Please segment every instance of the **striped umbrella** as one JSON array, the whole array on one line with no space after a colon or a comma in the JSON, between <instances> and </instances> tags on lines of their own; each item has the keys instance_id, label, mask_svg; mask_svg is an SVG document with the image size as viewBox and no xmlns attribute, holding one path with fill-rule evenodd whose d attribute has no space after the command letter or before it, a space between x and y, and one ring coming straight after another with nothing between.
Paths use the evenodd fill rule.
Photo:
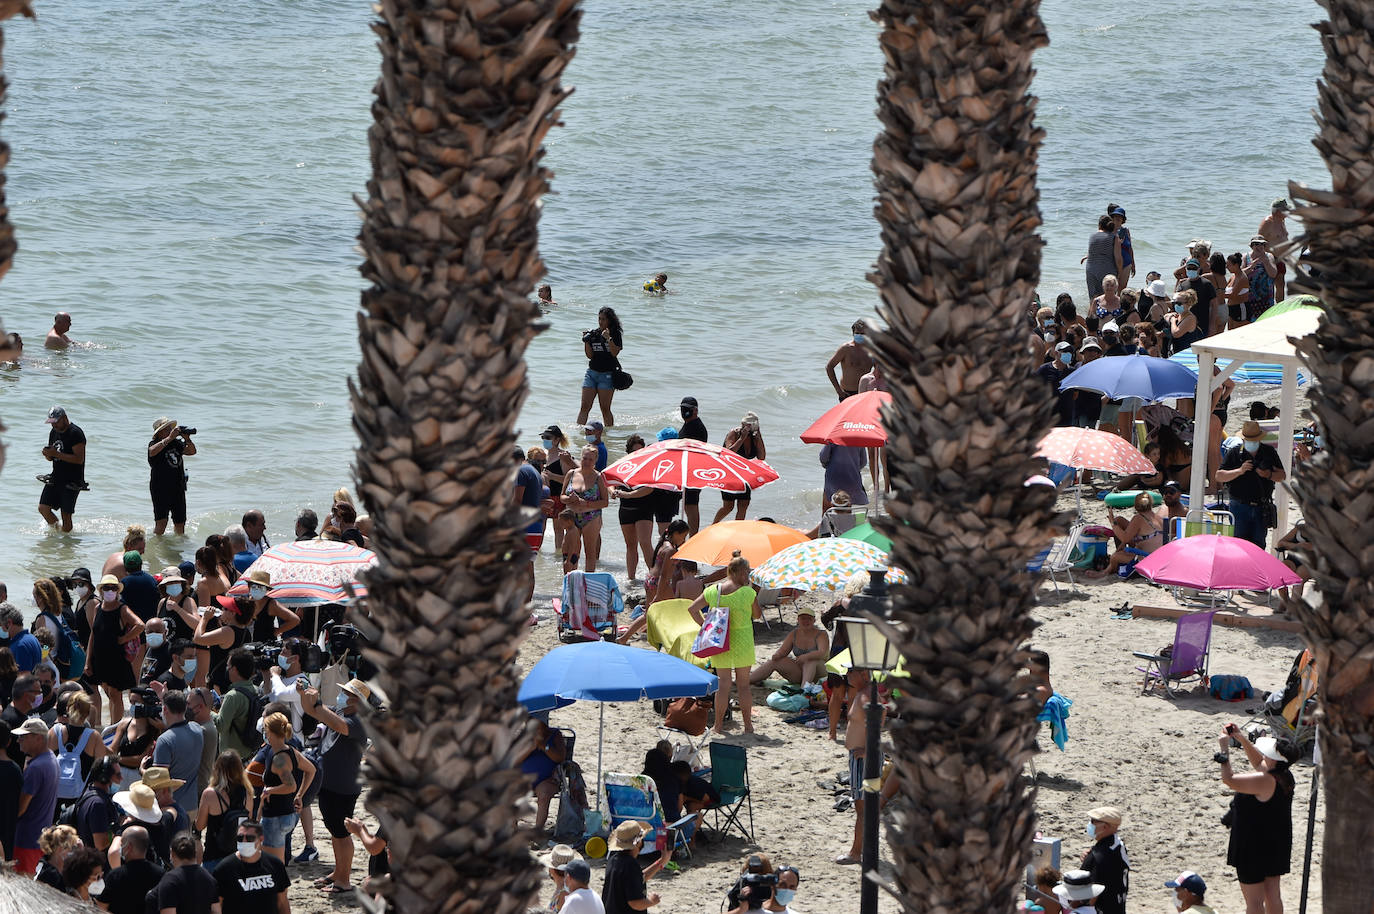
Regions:
<instances>
[{"instance_id":1,"label":"striped umbrella","mask_svg":"<svg viewBox=\"0 0 1374 914\"><path fill-rule=\"evenodd\" d=\"M355 596L366 596L366 588L357 581L358 572L377 563L376 553L349 543L324 540L285 543L271 547L255 560L227 593L234 597L249 595L248 573L255 570L266 571L270 576L269 597L286 606L301 606L344 602L351 599L346 585L352 584Z\"/></svg>"},{"instance_id":2,"label":"striped umbrella","mask_svg":"<svg viewBox=\"0 0 1374 914\"><path fill-rule=\"evenodd\" d=\"M755 585L763 589L829 590L840 591L855 573L866 571L875 565L889 566L887 551L860 540L827 537L789 546L752 571L751 579ZM890 569L887 579L890 583L905 583L907 574L897 569Z\"/></svg>"}]
</instances>

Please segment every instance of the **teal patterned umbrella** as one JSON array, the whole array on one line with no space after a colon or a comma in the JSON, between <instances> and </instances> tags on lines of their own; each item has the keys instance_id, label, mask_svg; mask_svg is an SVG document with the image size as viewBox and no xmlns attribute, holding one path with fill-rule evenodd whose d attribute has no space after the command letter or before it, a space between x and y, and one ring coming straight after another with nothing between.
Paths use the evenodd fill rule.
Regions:
<instances>
[{"instance_id":1,"label":"teal patterned umbrella","mask_svg":"<svg viewBox=\"0 0 1374 914\"><path fill-rule=\"evenodd\" d=\"M781 550L752 572L750 580L761 589L841 590L853 575L875 566L887 567L889 563L887 552L877 546L859 540L827 537L793 545ZM890 583L905 583L906 573L896 569L890 569L887 579Z\"/></svg>"}]
</instances>

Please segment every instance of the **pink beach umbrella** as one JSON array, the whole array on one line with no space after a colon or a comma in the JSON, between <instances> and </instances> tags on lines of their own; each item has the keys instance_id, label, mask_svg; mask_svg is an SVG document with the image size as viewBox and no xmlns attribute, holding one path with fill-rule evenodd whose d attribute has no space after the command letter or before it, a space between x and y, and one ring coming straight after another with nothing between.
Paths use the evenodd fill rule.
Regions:
<instances>
[{"instance_id":1,"label":"pink beach umbrella","mask_svg":"<svg viewBox=\"0 0 1374 914\"><path fill-rule=\"evenodd\" d=\"M1215 591L1231 591L1240 590L1263 591L1299 584L1302 579L1275 557L1249 541L1235 537L1220 535L1197 535L1169 542L1136 564L1136 571L1155 583Z\"/></svg>"},{"instance_id":2,"label":"pink beach umbrella","mask_svg":"<svg viewBox=\"0 0 1374 914\"><path fill-rule=\"evenodd\" d=\"M1035 456L1078 469L1098 470L1118 475L1155 474L1156 468L1130 443L1116 434L1083 428L1058 427L1053 429L1040 441Z\"/></svg>"}]
</instances>

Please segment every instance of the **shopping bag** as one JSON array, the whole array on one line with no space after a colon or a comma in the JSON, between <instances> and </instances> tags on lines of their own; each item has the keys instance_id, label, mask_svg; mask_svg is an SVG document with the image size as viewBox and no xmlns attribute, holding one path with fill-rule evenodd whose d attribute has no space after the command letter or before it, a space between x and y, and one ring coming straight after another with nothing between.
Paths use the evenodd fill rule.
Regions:
<instances>
[{"instance_id":1,"label":"shopping bag","mask_svg":"<svg viewBox=\"0 0 1374 914\"><path fill-rule=\"evenodd\" d=\"M693 642L692 651L693 655L704 659L724 653L729 650L729 610L724 607L713 607L705 617L700 631Z\"/></svg>"}]
</instances>

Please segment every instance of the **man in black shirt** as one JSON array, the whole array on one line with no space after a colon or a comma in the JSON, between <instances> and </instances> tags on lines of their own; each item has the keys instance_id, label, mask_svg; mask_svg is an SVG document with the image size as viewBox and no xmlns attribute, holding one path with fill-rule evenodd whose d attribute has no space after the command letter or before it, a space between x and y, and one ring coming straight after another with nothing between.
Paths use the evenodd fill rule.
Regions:
<instances>
[{"instance_id":1,"label":"man in black shirt","mask_svg":"<svg viewBox=\"0 0 1374 914\"><path fill-rule=\"evenodd\" d=\"M1075 390L1060 391L1059 385L1071 371L1073 355L1072 344L1062 341L1056 345L1052 361L1048 361L1037 367L1035 374L1050 387L1051 395L1056 398L1056 426L1065 427L1074 425Z\"/></svg>"},{"instance_id":2,"label":"man in black shirt","mask_svg":"<svg viewBox=\"0 0 1374 914\"><path fill-rule=\"evenodd\" d=\"M196 862L197 847L194 837L188 832L181 832L172 838L171 849L173 868L163 876L156 889L156 908L159 912L171 909L177 914L202 914L212 909L219 897L218 887L214 877ZM270 914L269 910L261 914Z\"/></svg>"},{"instance_id":3,"label":"man in black shirt","mask_svg":"<svg viewBox=\"0 0 1374 914\"><path fill-rule=\"evenodd\" d=\"M1182 283L1180 288L1194 291L1198 297L1192 311L1205 337L1214 333L1212 326L1213 303L1217 293L1211 282L1201 278L1201 261L1191 257L1185 264L1185 272L1186 278Z\"/></svg>"},{"instance_id":4,"label":"man in black shirt","mask_svg":"<svg viewBox=\"0 0 1374 914\"><path fill-rule=\"evenodd\" d=\"M606 914L636 914L658 904L661 897L656 893L647 892L646 884L671 858L671 842L666 843L660 856L641 871L638 861L639 852L643 845L644 831L648 826L636 820L629 820L619 824L612 833L608 842L608 854L601 896Z\"/></svg>"},{"instance_id":5,"label":"man in black shirt","mask_svg":"<svg viewBox=\"0 0 1374 914\"><path fill-rule=\"evenodd\" d=\"M147 457L150 468L150 490L154 516L156 535L163 535L170 515L177 536L184 534L187 513L185 499L186 478L183 457L196 454L197 450L191 438L191 430L177 424L174 419L163 417L154 421L154 435L147 448Z\"/></svg>"},{"instance_id":6,"label":"man in black shirt","mask_svg":"<svg viewBox=\"0 0 1374 914\"><path fill-rule=\"evenodd\" d=\"M1125 914L1130 865L1126 849L1117 833L1123 818L1121 811L1114 806L1097 807L1089 811L1089 826L1096 843L1084 854L1083 869L1091 873L1092 882L1101 884L1104 888L1096 901L1096 911L1100 914Z\"/></svg>"},{"instance_id":7,"label":"man in black shirt","mask_svg":"<svg viewBox=\"0 0 1374 914\"><path fill-rule=\"evenodd\" d=\"M55 406L49 410L46 421L51 427L48 446L42 450L43 456L53 464L52 472L46 476L39 503L39 512L50 526L59 522L54 509L60 510L62 530L69 533L72 529L72 518L79 492L85 488L84 467L86 452L86 438L81 428L71 423L63 407Z\"/></svg>"},{"instance_id":8,"label":"man in black shirt","mask_svg":"<svg viewBox=\"0 0 1374 914\"><path fill-rule=\"evenodd\" d=\"M146 859L149 846L149 837L147 831L141 827L128 827L123 833L120 851L121 865L106 873L104 890L97 899L114 914L144 914L147 893L158 885L163 875L163 869L155 863Z\"/></svg>"},{"instance_id":9,"label":"man in black shirt","mask_svg":"<svg viewBox=\"0 0 1374 914\"><path fill-rule=\"evenodd\" d=\"M698 402L695 397L688 396L683 398L680 404L680 413L684 422L678 433L680 439L690 439L706 442L708 438L707 430L698 413ZM690 532L694 535L699 530L699 502L701 489L684 489L683 498L684 514L689 526Z\"/></svg>"},{"instance_id":10,"label":"man in black shirt","mask_svg":"<svg viewBox=\"0 0 1374 914\"><path fill-rule=\"evenodd\" d=\"M1264 433L1262 427L1254 420L1244 422L1242 429L1243 447L1233 449L1225 455L1216 476L1217 480L1229 486L1229 508L1235 520L1235 536L1249 541L1264 549L1266 545L1275 484L1286 479L1286 474L1275 447L1261 443Z\"/></svg>"},{"instance_id":11,"label":"man in black shirt","mask_svg":"<svg viewBox=\"0 0 1374 914\"><path fill-rule=\"evenodd\" d=\"M236 854L223 859L216 867L213 875L217 884L222 907L222 914L289 914L287 891L290 881L284 862L273 856L262 852L263 833L261 823L254 820L243 820L238 826Z\"/></svg>"}]
</instances>

